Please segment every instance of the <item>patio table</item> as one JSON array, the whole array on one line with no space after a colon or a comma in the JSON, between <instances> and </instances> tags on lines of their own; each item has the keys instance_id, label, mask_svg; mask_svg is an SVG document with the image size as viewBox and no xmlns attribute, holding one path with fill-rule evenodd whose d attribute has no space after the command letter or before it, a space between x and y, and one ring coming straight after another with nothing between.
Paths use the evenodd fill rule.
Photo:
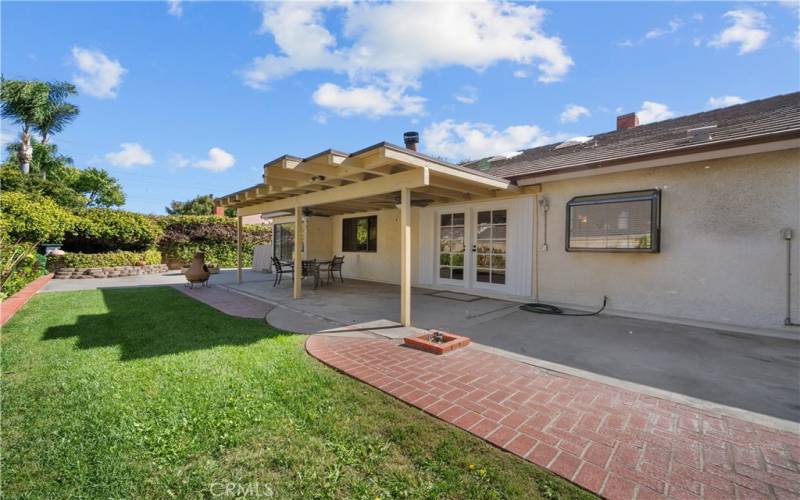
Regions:
<instances>
[{"instance_id":1,"label":"patio table","mask_svg":"<svg viewBox=\"0 0 800 500\"><path fill-rule=\"evenodd\" d=\"M301 276L304 277L308 276L307 270L310 266L313 269L314 285L313 289L315 290L319 287L322 282L320 279L320 265L328 265L332 262L329 260L325 261L307 260L302 260L302 272ZM294 266L294 261L280 261L284 264L288 266Z\"/></svg>"}]
</instances>

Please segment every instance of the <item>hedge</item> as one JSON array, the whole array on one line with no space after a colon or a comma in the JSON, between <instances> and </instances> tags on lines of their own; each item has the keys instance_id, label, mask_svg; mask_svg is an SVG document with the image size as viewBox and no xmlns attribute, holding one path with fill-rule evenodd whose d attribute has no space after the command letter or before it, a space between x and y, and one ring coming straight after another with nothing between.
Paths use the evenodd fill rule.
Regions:
<instances>
[{"instance_id":1,"label":"hedge","mask_svg":"<svg viewBox=\"0 0 800 500\"><path fill-rule=\"evenodd\" d=\"M131 251L142 251L153 247L162 235L162 228L152 217L127 211L99 208L80 210L76 212L77 220L74 227L65 233L63 247L65 251L72 252L97 253L120 250Z\"/></svg>"},{"instance_id":2,"label":"hedge","mask_svg":"<svg viewBox=\"0 0 800 500\"><path fill-rule=\"evenodd\" d=\"M118 251L91 254L93 253L67 252L63 255L54 255L52 254L47 257L47 269L54 270L61 268L82 268L105 267L134 266L144 263L145 265L160 264L163 260L160 252L153 249L142 252Z\"/></svg>"},{"instance_id":3,"label":"hedge","mask_svg":"<svg viewBox=\"0 0 800 500\"><path fill-rule=\"evenodd\" d=\"M236 256L236 219L224 217L208 216L170 216L159 218L159 223L164 231L158 243L158 248L167 260L191 261L194 253L200 251L205 252L206 262L223 267L233 267L237 265ZM249 225L243 227L243 240L242 244L243 266L248 267L252 265L252 249L258 244L271 241L271 228L264 225Z\"/></svg>"},{"instance_id":4,"label":"hedge","mask_svg":"<svg viewBox=\"0 0 800 500\"><path fill-rule=\"evenodd\" d=\"M36 252L37 246L42 243L60 242L64 235L65 230L71 228L75 220L72 214L62 208L50 199L16 192L4 192L0 201L0 299L4 299L20 290L26 285L44 273L44 262Z\"/></svg>"},{"instance_id":5,"label":"hedge","mask_svg":"<svg viewBox=\"0 0 800 500\"><path fill-rule=\"evenodd\" d=\"M23 244L3 244L0 250L0 259L5 264L15 252L24 254L12 271L8 273L8 277L2 283L2 287L0 287L0 299L4 299L14 294L22 289L29 283L45 274L45 267L42 256L34 252L30 252L31 246Z\"/></svg>"},{"instance_id":6,"label":"hedge","mask_svg":"<svg viewBox=\"0 0 800 500\"><path fill-rule=\"evenodd\" d=\"M57 243L62 241L65 231L72 229L76 221L73 215L48 198L39 198L17 192L4 192L0 201L2 208L0 212L0 226L3 234L8 236L9 240L36 243Z\"/></svg>"}]
</instances>

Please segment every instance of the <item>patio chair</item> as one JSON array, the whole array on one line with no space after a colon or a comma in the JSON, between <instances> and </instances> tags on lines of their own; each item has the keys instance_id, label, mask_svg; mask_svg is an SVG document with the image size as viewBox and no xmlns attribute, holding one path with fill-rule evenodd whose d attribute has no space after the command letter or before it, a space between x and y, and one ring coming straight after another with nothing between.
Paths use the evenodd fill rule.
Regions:
<instances>
[{"instance_id":1,"label":"patio chair","mask_svg":"<svg viewBox=\"0 0 800 500\"><path fill-rule=\"evenodd\" d=\"M282 280L282 274L289 274L293 275L293 264L283 264L280 260L273 256L271 258L273 266L273 272L275 275L275 279L273 285L275 288Z\"/></svg>"},{"instance_id":2,"label":"patio chair","mask_svg":"<svg viewBox=\"0 0 800 500\"><path fill-rule=\"evenodd\" d=\"M320 269L322 271L326 272L328 276L326 282L330 283L331 279L333 279L335 283L335 278L334 273L337 272L339 273L340 280L343 284L342 267L345 256L339 257L335 255L334 256L328 264L327 262L327 266Z\"/></svg>"}]
</instances>

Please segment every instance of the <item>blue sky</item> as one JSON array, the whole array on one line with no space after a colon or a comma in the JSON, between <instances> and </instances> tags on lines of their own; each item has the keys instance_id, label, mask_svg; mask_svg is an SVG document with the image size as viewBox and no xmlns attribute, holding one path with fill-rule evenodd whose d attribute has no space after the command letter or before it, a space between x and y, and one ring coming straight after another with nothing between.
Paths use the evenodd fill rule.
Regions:
<instances>
[{"instance_id":1,"label":"blue sky","mask_svg":"<svg viewBox=\"0 0 800 500\"><path fill-rule=\"evenodd\" d=\"M82 91L73 101L82 108L79 119L52 140L80 166L104 167L120 179L128 196L127 209L162 214L165 204L204 193L224 194L259 182L263 163L283 154L308 155L330 147L350 152L383 140L401 144L404 130L419 130L423 152L456 160L499 154L579 135L589 135L613 129L616 114L638 111L648 121L799 90L798 11L797 2L748 3L732 2L505 3L260 4L251 2L3 2L0 6L2 17L2 73L7 78L74 80ZM18 132L4 122L3 142Z\"/></svg>"}]
</instances>

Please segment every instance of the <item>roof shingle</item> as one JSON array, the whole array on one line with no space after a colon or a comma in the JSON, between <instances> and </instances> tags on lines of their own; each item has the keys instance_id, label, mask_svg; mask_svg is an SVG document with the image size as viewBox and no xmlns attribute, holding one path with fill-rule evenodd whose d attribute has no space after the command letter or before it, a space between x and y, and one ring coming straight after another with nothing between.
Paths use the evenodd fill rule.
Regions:
<instances>
[{"instance_id":1,"label":"roof shingle","mask_svg":"<svg viewBox=\"0 0 800 500\"><path fill-rule=\"evenodd\" d=\"M582 167L588 168L611 162L620 162L627 158L637 158L650 155L682 151L757 137L796 133L800 138L800 91L733 106L676 118L628 129L595 135L592 140L582 144L558 148L558 143L526 150L513 158L494 160L485 159L464 165L495 176L512 180L523 177ZM712 125L710 140L693 140L689 137L688 130Z\"/></svg>"}]
</instances>

